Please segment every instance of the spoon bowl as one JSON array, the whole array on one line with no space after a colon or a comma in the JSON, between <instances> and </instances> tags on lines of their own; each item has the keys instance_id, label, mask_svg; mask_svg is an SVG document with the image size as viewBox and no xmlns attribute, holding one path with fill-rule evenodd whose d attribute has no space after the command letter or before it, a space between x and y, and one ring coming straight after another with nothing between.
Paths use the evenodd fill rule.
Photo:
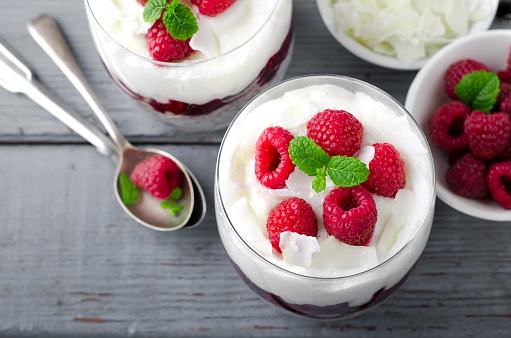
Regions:
<instances>
[{"instance_id":1,"label":"spoon bowl","mask_svg":"<svg viewBox=\"0 0 511 338\"><path fill-rule=\"evenodd\" d=\"M183 164L170 154L160 150L154 149L149 149L143 150L133 146L129 146L124 149L122 157L117 166L114 181L114 190L117 200L124 210L140 223L154 230L175 230L186 225L190 219L193 209L195 195L187 169ZM182 194L177 204L182 205L183 209L174 216L170 216L168 211L161 207L161 200L152 196L147 192L142 190L136 203L130 206L125 205L121 197L121 186L119 182L119 174L125 173L130 176L136 164L141 162L151 157L159 155L164 156L169 158L177 164L181 171L181 181L186 183L181 184Z\"/></svg>"}]
</instances>

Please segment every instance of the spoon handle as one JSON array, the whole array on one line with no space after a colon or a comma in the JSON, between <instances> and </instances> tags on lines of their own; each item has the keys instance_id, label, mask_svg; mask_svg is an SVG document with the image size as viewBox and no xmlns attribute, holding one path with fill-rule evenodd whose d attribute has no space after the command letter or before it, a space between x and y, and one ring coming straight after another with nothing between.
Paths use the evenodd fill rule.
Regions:
<instances>
[{"instance_id":1,"label":"spoon handle","mask_svg":"<svg viewBox=\"0 0 511 338\"><path fill-rule=\"evenodd\" d=\"M31 21L28 25L28 30L32 37L47 54L56 64L88 103L106 129L121 153L126 147L130 146L129 142L125 139L103 107L86 80L76 62L61 32L54 19L46 15L43 15Z\"/></svg>"},{"instance_id":2,"label":"spoon handle","mask_svg":"<svg viewBox=\"0 0 511 338\"><path fill-rule=\"evenodd\" d=\"M71 129L80 135L96 147L99 152L110 157L113 161L119 156L116 147L110 139L87 120L72 109L58 97L38 81L34 76L28 65L4 42L0 40L0 86L13 93L23 93L64 123Z\"/></svg>"}]
</instances>

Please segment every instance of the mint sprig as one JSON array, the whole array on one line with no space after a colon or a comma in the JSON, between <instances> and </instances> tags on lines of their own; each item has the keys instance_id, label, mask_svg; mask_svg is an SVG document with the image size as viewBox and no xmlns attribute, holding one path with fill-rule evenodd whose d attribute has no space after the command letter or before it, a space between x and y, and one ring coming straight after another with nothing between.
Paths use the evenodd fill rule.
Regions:
<instances>
[{"instance_id":1,"label":"mint sprig","mask_svg":"<svg viewBox=\"0 0 511 338\"><path fill-rule=\"evenodd\" d=\"M180 198L181 198L182 192L181 188L177 187L171 193L167 199L160 204L163 209L168 209L169 211L169 215L171 216L175 216L179 211L183 209L183 206L172 203Z\"/></svg>"},{"instance_id":2,"label":"mint sprig","mask_svg":"<svg viewBox=\"0 0 511 338\"><path fill-rule=\"evenodd\" d=\"M496 102L500 89L500 81L497 74L483 70L481 71L475 71L464 76L455 87L455 92L458 96L461 102L471 107L472 110L478 110L487 113L491 112Z\"/></svg>"},{"instance_id":3,"label":"mint sprig","mask_svg":"<svg viewBox=\"0 0 511 338\"><path fill-rule=\"evenodd\" d=\"M121 190L121 198L124 204L128 206L134 204L138 198L140 191L140 189L131 181L126 173L120 173L119 178L119 182Z\"/></svg>"},{"instance_id":4,"label":"mint sprig","mask_svg":"<svg viewBox=\"0 0 511 338\"><path fill-rule=\"evenodd\" d=\"M144 7L143 17L145 22L151 22L160 18L163 12L162 20L170 35L175 39L182 40L186 40L194 35L198 30L198 26L196 18L188 7L179 3L179 0L173 0L170 4L165 0L149 0Z\"/></svg>"},{"instance_id":5,"label":"mint sprig","mask_svg":"<svg viewBox=\"0 0 511 338\"><path fill-rule=\"evenodd\" d=\"M333 183L341 187L350 187L358 185L366 181L369 175L369 171L366 164L355 158L346 156L335 156L331 157L318 145L310 138L303 136L299 136L290 141L288 150L292 161L300 170L310 176L316 176L312 183L312 188L318 193L326 188L326 177L329 176Z\"/></svg>"}]
</instances>

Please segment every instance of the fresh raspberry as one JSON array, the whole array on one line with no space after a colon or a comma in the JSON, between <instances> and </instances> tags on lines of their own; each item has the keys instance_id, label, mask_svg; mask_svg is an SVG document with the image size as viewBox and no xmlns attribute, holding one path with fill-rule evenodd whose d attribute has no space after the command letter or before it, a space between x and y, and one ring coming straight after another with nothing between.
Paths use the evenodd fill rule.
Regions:
<instances>
[{"instance_id":1,"label":"fresh raspberry","mask_svg":"<svg viewBox=\"0 0 511 338\"><path fill-rule=\"evenodd\" d=\"M341 110L335 110L328 109L316 114L307 124L307 136L310 138L331 156L340 155L353 156L360 148L362 140L364 128L358 119L348 112Z\"/></svg>"},{"instance_id":2,"label":"fresh raspberry","mask_svg":"<svg viewBox=\"0 0 511 338\"><path fill-rule=\"evenodd\" d=\"M502 207L506 209L511 209L511 161L507 161L505 162L497 163L492 165L489 169L486 179L489 189L494 200Z\"/></svg>"},{"instance_id":3,"label":"fresh raspberry","mask_svg":"<svg viewBox=\"0 0 511 338\"><path fill-rule=\"evenodd\" d=\"M305 200L296 197L292 197L280 203L271 210L266 225L270 241L274 249L281 253L280 244L280 235L282 232L291 231L303 235L316 237L317 233L317 223L314 211L310 205Z\"/></svg>"},{"instance_id":4,"label":"fresh raspberry","mask_svg":"<svg viewBox=\"0 0 511 338\"><path fill-rule=\"evenodd\" d=\"M445 91L450 97L454 99L458 99L458 97L455 93L455 87L464 76L473 72L483 70L490 71L488 67L480 62L476 61L472 59L463 59L450 65L444 77L445 81Z\"/></svg>"},{"instance_id":5,"label":"fresh raspberry","mask_svg":"<svg viewBox=\"0 0 511 338\"><path fill-rule=\"evenodd\" d=\"M138 4L139 2L142 6L146 6L144 5L146 4L148 0L137 0Z\"/></svg>"},{"instance_id":6,"label":"fresh raspberry","mask_svg":"<svg viewBox=\"0 0 511 338\"><path fill-rule=\"evenodd\" d=\"M472 153L467 153L459 160L447 171L446 176L447 182L453 192L459 195L471 198L481 198L488 195L488 188L485 180L487 169L486 164Z\"/></svg>"},{"instance_id":7,"label":"fresh raspberry","mask_svg":"<svg viewBox=\"0 0 511 338\"><path fill-rule=\"evenodd\" d=\"M465 119L464 126L465 134L467 135L469 148L474 154L484 160L490 160L504 150L510 137L511 129L511 120L509 114L504 112L489 114L484 113L480 111L474 111Z\"/></svg>"},{"instance_id":8,"label":"fresh raspberry","mask_svg":"<svg viewBox=\"0 0 511 338\"><path fill-rule=\"evenodd\" d=\"M191 2L199 7L199 10L201 14L212 17L222 13L228 9L236 0L206 0L198 1L196 0ZM196 4L200 2L200 4Z\"/></svg>"},{"instance_id":9,"label":"fresh raspberry","mask_svg":"<svg viewBox=\"0 0 511 338\"><path fill-rule=\"evenodd\" d=\"M356 187L344 188L340 187L331 191L325 199L323 206L323 216L325 227L330 235L332 235L337 239L347 244L352 245L360 246L368 244L372 236L377 219L377 212L376 205L372 196L367 189L361 186L354 186Z\"/></svg>"},{"instance_id":10,"label":"fresh raspberry","mask_svg":"<svg viewBox=\"0 0 511 338\"><path fill-rule=\"evenodd\" d=\"M174 39L168 32L162 20L158 19L149 30L146 36L149 52L152 58L157 61L166 62L170 62L183 59L193 53L193 49L189 46L190 39L182 40Z\"/></svg>"},{"instance_id":11,"label":"fresh raspberry","mask_svg":"<svg viewBox=\"0 0 511 338\"><path fill-rule=\"evenodd\" d=\"M435 111L429 120L430 136L432 141L435 145L449 153L458 152L468 149L468 141L463 128L464 121L471 111L469 107L459 101L452 101L442 106Z\"/></svg>"},{"instance_id":12,"label":"fresh raspberry","mask_svg":"<svg viewBox=\"0 0 511 338\"><path fill-rule=\"evenodd\" d=\"M275 127L269 127L264 130L258 138L256 143L255 168L255 172L256 176L263 186L272 189L280 189L286 186L285 182L296 165L291 161L288 150L289 142L294 138L292 134L282 127L277 126Z\"/></svg>"},{"instance_id":13,"label":"fresh raspberry","mask_svg":"<svg viewBox=\"0 0 511 338\"><path fill-rule=\"evenodd\" d=\"M404 163L395 147L387 143L377 143L372 145L375 149L375 153L373 158L369 163L369 175L367 179L363 184L366 189L373 193L386 197L395 197L399 189L401 189L406 185L405 168Z\"/></svg>"},{"instance_id":14,"label":"fresh raspberry","mask_svg":"<svg viewBox=\"0 0 511 338\"><path fill-rule=\"evenodd\" d=\"M131 181L140 188L149 192L153 196L160 199L166 199L175 188L178 187L181 179L181 169L170 159L168 157L157 155L140 162L135 166L130 176Z\"/></svg>"}]
</instances>

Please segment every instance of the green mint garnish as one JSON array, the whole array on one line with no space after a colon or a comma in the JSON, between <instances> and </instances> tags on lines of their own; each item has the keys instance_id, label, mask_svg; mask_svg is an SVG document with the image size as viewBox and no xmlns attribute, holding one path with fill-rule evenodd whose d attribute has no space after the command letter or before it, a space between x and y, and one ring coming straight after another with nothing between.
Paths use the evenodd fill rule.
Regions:
<instances>
[{"instance_id":1,"label":"green mint garnish","mask_svg":"<svg viewBox=\"0 0 511 338\"><path fill-rule=\"evenodd\" d=\"M140 189L131 181L126 173L121 173L119 176L119 182L121 189L121 198L124 204L128 206L134 203L135 203L138 198L140 191Z\"/></svg>"},{"instance_id":2,"label":"green mint garnish","mask_svg":"<svg viewBox=\"0 0 511 338\"><path fill-rule=\"evenodd\" d=\"M317 169L323 169L328 163L330 156L310 138L303 136L299 136L290 141L289 152L292 162L301 170L310 176L317 176Z\"/></svg>"},{"instance_id":3,"label":"green mint garnish","mask_svg":"<svg viewBox=\"0 0 511 338\"><path fill-rule=\"evenodd\" d=\"M158 20L163 12L163 17L162 19L165 26L170 35L175 39L186 40L191 37L198 31L198 26L197 21L190 9L186 6L179 3L179 0L173 0L170 4L165 0L149 0L144 7L143 17L145 22L150 22Z\"/></svg>"},{"instance_id":4,"label":"green mint garnish","mask_svg":"<svg viewBox=\"0 0 511 338\"><path fill-rule=\"evenodd\" d=\"M332 156L328 164L328 174L334 184L344 187L350 187L358 185L367 180L369 173L369 171L366 164L355 158L346 156Z\"/></svg>"},{"instance_id":5,"label":"green mint garnish","mask_svg":"<svg viewBox=\"0 0 511 338\"><path fill-rule=\"evenodd\" d=\"M500 81L497 74L483 70L481 71L475 71L472 73L465 75L455 87L455 92L458 96L461 102L471 107L472 110L479 110L488 113L490 113L496 103L500 88Z\"/></svg>"},{"instance_id":6,"label":"green mint garnish","mask_svg":"<svg viewBox=\"0 0 511 338\"><path fill-rule=\"evenodd\" d=\"M290 141L289 150L290 157L293 163L302 171L310 176L316 176L312 183L312 188L318 193L326 188L326 177L329 176L333 183L342 187L350 187L358 185L362 183L367 179L369 172L366 165L359 160L352 157L344 156L335 156L331 157L319 146L310 138L303 136L299 136Z\"/></svg>"},{"instance_id":7,"label":"green mint garnish","mask_svg":"<svg viewBox=\"0 0 511 338\"><path fill-rule=\"evenodd\" d=\"M182 192L181 188L177 187L172 191L167 200L166 200L161 203L161 207L164 209L168 209L169 210L169 214L170 216L174 216L184 207L180 205L176 205L171 202L173 202L181 197L182 193Z\"/></svg>"}]
</instances>

